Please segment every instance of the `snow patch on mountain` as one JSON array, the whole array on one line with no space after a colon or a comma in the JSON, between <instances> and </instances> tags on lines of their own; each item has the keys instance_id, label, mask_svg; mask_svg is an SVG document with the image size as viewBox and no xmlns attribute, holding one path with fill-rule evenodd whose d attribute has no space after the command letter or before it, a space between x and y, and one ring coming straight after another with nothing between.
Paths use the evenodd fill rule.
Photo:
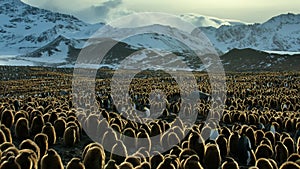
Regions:
<instances>
[{"instance_id":1,"label":"snow patch on mountain","mask_svg":"<svg viewBox=\"0 0 300 169\"><path fill-rule=\"evenodd\" d=\"M141 27L133 28L111 28L110 26L106 26L100 29L92 38L100 39L105 39L109 38L126 43L130 45L134 48L147 48L154 49L159 51L176 52L185 52L193 50L198 50L203 54L212 53L216 52L211 44L207 38L199 29L192 32L187 32L173 27L161 25L155 24L157 25L150 25ZM88 40L87 44L91 43Z\"/></svg>"},{"instance_id":2,"label":"snow patch on mountain","mask_svg":"<svg viewBox=\"0 0 300 169\"><path fill-rule=\"evenodd\" d=\"M27 61L36 62L44 62L49 64L58 63L66 62L66 60L68 57L68 53L66 53L70 50L68 49L69 47L67 44L63 43L59 43L59 45L55 47L55 50L53 51L42 51L40 56L38 57L27 57L21 56L17 58Z\"/></svg>"},{"instance_id":3,"label":"snow patch on mountain","mask_svg":"<svg viewBox=\"0 0 300 169\"><path fill-rule=\"evenodd\" d=\"M283 51L263 51L270 54L288 55L299 55L300 54L300 50L299 52L295 52Z\"/></svg>"},{"instance_id":4,"label":"snow patch on mountain","mask_svg":"<svg viewBox=\"0 0 300 169\"><path fill-rule=\"evenodd\" d=\"M179 15L180 18L188 22L189 22L197 27L213 27L217 28L223 25L233 26L236 25L243 25L247 24L247 23L237 20L224 19L220 19L215 17L201 15L192 13L187 13L189 14L183 14Z\"/></svg>"}]
</instances>

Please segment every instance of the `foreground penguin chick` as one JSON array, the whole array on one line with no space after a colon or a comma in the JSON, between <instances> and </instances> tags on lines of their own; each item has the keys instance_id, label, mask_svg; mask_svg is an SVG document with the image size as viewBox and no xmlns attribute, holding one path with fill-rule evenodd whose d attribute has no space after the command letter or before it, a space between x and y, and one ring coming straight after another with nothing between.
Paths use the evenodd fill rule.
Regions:
<instances>
[{"instance_id":1,"label":"foreground penguin chick","mask_svg":"<svg viewBox=\"0 0 300 169\"><path fill-rule=\"evenodd\" d=\"M43 133L41 133L37 134L34 138L34 141L38 146L40 150L40 157L43 157L46 153L46 152L48 149L48 137L47 135Z\"/></svg>"},{"instance_id":2,"label":"foreground penguin chick","mask_svg":"<svg viewBox=\"0 0 300 169\"><path fill-rule=\"evenodd\" d=\"M1 129L0 131L0 144L7 142L6 137L3 131Z\"/></svg>"},{"instance_id":3,"label":"foreground penguin chick","mask_svg":"<svg viewBox=\"0 0 300 169\"><path fill-rule=\"evenodd\" d=\"M55 144L56 142L56 135L55 130L51 123L49 122L47 122L43 128L42 131L42 133L46 134L48 137L48 145L50 146Z\"/></svg>"},{"instance_id":4,"label":"foreground penguin chick","mask_svg":"<svg viewBox=\"0 0 300 169\"><path fill-rule=\"evenodd\" d=\"M66 169L85 169L85 166L84 165L79 158L72 158L70 162L67 164Z\"/></svg>"},{"instance_id":5,"label":"foreground penguin chick","mask_svg":"<svg viewBox=\"0 0 300 169\"><path fill-rule=\"evenodd\" d=\"M280 166L280 168L278 169L299 169L300 167L300 165L297 164L293 162L288 161L284 163Z\"/></svg>"},{"instance_id":6,"label":"foreground penguin chick","mask_svg":"<svg viewBox=\"0 0 300 169\"><path fill-rule=\"evenodd\" d=\"M208 144L206 147L203 163L204 163L204 167L208 169L218 169L221 164L221 158L219 149L217 145L213 144Z\"/></svg>"},{"instance_id":7,"label":"foreground penguin chick","mask_svg":"<svg viewBox=\"0 0 300 169\"><path fill-rule=\"evenodd\" d=\"M242 165L249 165L249 164L251 160L251 144L249 139L246 135L242 135L239 140L238 145L238 155L239 163Z\"/></svg>"},{"instance_id":8,"label":"foreground penguin chick","mask_svg":"<svg viewBox=\"0 0 300 169\"><path fill-rule=\"evenodd\" d=\"M1 119L1 124L3 124L8 128L10 129L14 123L14 116L13 112L9 110L6 110L2 112Z\"/></svg>"},{"instance_id":9,"label":"foreground penguin chick","mask_svg":"<svg viewBox=\"0 0 300 169\"><path fill-rule=\"evenodd\" d=\"M127 158L127 150L125 146L122 141L117 141L117 143L112 147L110 159L114 159L115 160L117 164L121 164L125 159L126 156Z\"/></svg>"},{"instance_id":10,"label":"foreground penguin chick","mask_svg":"<svg viewBox=\"0 0 300 169\"><path fill-rule=\"evenodd\" d=\"M238 132L233 132L230 136L228 142L228 152L231 157L236 158L238 157L238 144L240 136L239 136Z\"/></svg>"},{"instance_id":11,"label":"foreground penguin chick","mask_svg":"<svg viewBox=\"0 0 300 169\"><path fill-rule=\"evenodd\" d=\"M75 126L72 126L68 127L65 131L63 135L63 139L65 146L70 147L74 146L76 142L76 137L77 127Z\"/></svg>"},{"instance_id":12,"label":"foreground penguin chick","mask_svg":"<svg viewBox=\"0 0 300 169\"><path fill-rule=\"evenodd\" d=\"M20 150L18 155L16 157L16 161L21 167L21 169L37 169L38 167L38 160L37 156L33 150L29 149L22 149L24 150Z\"/></svg>"},{"instance_id":13,"label":"foreground penguin chick","mask_svg":"<svg viewBox=\"0 0 300 169\"><path fill-rule=\"evenodd\" d=\"M112 160L112 159L108 161L106 165L105 163L104 169L118 169L119 168L114 160Z\"/></svg>"},{"instance_id":14,"label":"foreground penguin chick","mask_svg":"<svg viewBox=\"0 0 300 169\"><path fill-rule=\"evenodd\" d=\"M278 142L276 146L275 147L275 158L279 165L280 165L286 161L287 161L288 155L288 150L286 146L281 142Z\"/></svg>"},{"instance_id":15,"label":"foreground penguin chick","mask_svg":"<svg viewBox=\"0 0 300 169\"><path fill-rule=\"evenodd\" d=\"M176 168L172 162L173 161L171 157L168 157L164 158L164 160L158 165L157 169L167 169L165 168L172 169L176 169Z\"/></svg>"},{"instance_id":16,"label":"foreground penguin chick","mask_svg":"<svg viewBox=\"0 0 300 169\"><path fill-rule=\"evenodd\" d=\"M6 127L6 126L2 124L0 127L0 128L4 134L6 138L6 142L12 142L12 138L10 129Z\"/></svg>"},{"instance_id":17,"label":"foreground penguin chick","mask_svg":"<svg viewBox=\"0 0 300 169\"><path fill-rule=\"evenodd\" d=\"M54 149L50 149L46 152L48 153L42 157L44 158L41 159L41 169L64 169L61 159L61 158Z\"/></svg>"},{"instance_id":18,"label":"foreground penguin chick","mask_svg":"<svg viewBox=\"0 0 300 169\"><path fill-rule=\"evenodd\" d=\"M261 158L256 161L256 165L254 165L260 169L273 169L273 167L271 163L268 159L262 158Z\"/></svg>"},{"instance_id":19,"label":"foreground penguin chick","mask_svg":"<svg viewBox=\"0 0 300 169\"><path fill-rule=\"evenodd\" d=\"M220 154L222 159L224 160L226 158L227 154L227 141L226 137L222 134L217 138L216 143L217 143L220 150Z\"/></svg>"},{"instance_id":20,"label":"foreground penguin chick","mask_svg":"<svg viewBox=\"0 0 300 169\"><path fill-rule=\"evenodd\" d=\"M33 151L34 151L37 156L37 159L40 159L40 149L38 145L33 141L29 139L27 139L23 141L22 142L19 146L19 149L29 149Z\"/></svg>"},{"instance_id":21,"label":"foreground penguin chick","mask_svg":"<svg viewBox=\"0 0 300 169\"><path fill-rule=\"evenodd\" d=\"M12 157L9 157L7 161L5 161L0 165L0 169L21 169L21 167L16 161L14 156L10 156Z\"/></svg>"},{"instance_id":22,"label":"foreground penguin chick","mask_svg":"<svg viewBox=\"0 0 300 169\"><path fill-rule=\"evenodd\" d=\"M63 137L66 127L66 123L64 119L63 118L59 118L54 122L54 126L56 133L57 138L62 137Z\"/></svg>"},{"instance_id":23,"label":"foreground penguin chick","mask_svg":"<svg viewBox=\"0 0 300 169\"><path fill-rule=\"evenodd\" d=\"M231 157L227 157L223 163L221 167L223 169L239 169L238 163L232 158Z\"/></svg>"},{"instance_id":24,"label":"foreground penguin chick","mask_svg":"<svg viewBox=\"0 0 300 169\"><path fill-rule=\"evenodd\" d=\"M29 127L28 120L25 118L21 117L21 119L20 117L16 123L15 127L15 131L16 137L23 140L24 139L30 138L29 137Z\"/></svg>"},{"instance_id":25,"label":"foreground penguin chick","mask_svg":"<svg viewBox=\"0 0 300 169\"><path fill-rule=\"evenodd\" d=\"M192 156L191 155L188 159L187 158L183 164L183 168L186 169L203 169L203 168L200 163L199 160L198 156L196 155Z\"/></svg>"},{"instance_id":26,"label":"foreground penguin chick","mask_svg":"<svg viewBox=\"0 0 300 169\"><path fill-rule=\"evenodd\" d=\"M105 163L105 155L104 150L101 144L97 146L93 146L89 148L86 151L86 153L83 159L83 162L86 169L99 169L104 167Z\"/></svg>"},{"instance_id":27,"label":"foreground penguin chick","mask_svg":"<svg viewBox=\"0 0 300 169\"><path fill-rule=\"evenodd\" d=\"M44 121L42 116L40 115L38 115L34 117L32 123L31 122L30 133L32 137L33 135L33 137L37 134L41 132L44 125Z\"/></svg>"}]
</instances>

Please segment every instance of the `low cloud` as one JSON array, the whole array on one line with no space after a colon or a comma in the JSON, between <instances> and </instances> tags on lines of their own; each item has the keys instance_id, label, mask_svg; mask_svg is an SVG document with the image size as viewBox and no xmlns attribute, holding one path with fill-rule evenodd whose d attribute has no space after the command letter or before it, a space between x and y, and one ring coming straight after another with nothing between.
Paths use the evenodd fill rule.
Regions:
<instances>
[{"instance_id":1,"label":"low cloud","mask_svg":"<svg viewBox=\"0 0 300 169\"><path fill-rule=\"evenodd\" d=\"M110 0L105 2L100 5L93 5L89 7L82 10L76 12L76 15L80 16L80 18L88 22L94 23L97 22L108 22L113 19L126 15L131 14L133 11L128 10L124 8L122 8L122 0Z\"/></svg>"},{"instance_id":2,"label":"low cloud","mask_svg":"<svg viewBox=\"0 0 300 169\"><path fill-rule=\"evenodd\" d=\"M42 8L58 12L71 14L86 22L92 23L101 22L107 22L113 19L132 13L133 11L128 10L122 6L123 2L123 0L109 0L103 1L95 0L87 0L83 2L82 0L43 0L44 1L36 0L22 0L26 3Z\"/></svg>"}]
</instances>

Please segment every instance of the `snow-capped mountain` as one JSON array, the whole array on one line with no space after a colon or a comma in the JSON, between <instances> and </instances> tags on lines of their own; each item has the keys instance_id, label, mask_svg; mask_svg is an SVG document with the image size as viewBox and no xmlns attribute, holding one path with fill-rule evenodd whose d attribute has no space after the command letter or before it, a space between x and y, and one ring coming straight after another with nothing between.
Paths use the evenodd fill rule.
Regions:
<instances>
[{"instance_id":1,"label":"snow-capped mountain","mask_svg":"<svg viewBox=\"0 0 300 169\"><path fill-rule=\"evenodd\" d=\"M62 14L30 6L18 0L1 0L0 3L0 64L31 65L56 66L73 66L79 53L86 42L99 28L103 27L104 23L92 24L86 23L70 15ZM217 18L194 14L184 14L179 17L199 27L221 55L229 52L234 49L241 49L250 48L259 51L284 51L283 54L287 52L300 52L300 14L289 14L276 16L263 23L250 24L239 21ZM171 38L177 36L193 41L194 35L190 34L169 26L157 25L151 25L141 28L133 29L119 28L113 28L112 26L107 38L119 39L115 38L126 33L133 34L139 30L147 29L155 31L153 32L131 37L124 40L123 44L114 48L113 59L105 59L105 65L113 64L124 59L124 53L131 54L141 49L146 48L175 52L179 57L168 57L162 60L162 65L169 65L173 66L179 59L188 60L190 59L190 63L196 62L200 69L198 61L189 58L185 50L195 43L190 43L184 44ZM130 64L132 65L149 62L144 60L146 54L154 55L150 52L142 52L141 55L134 55L129 60ZM198 44L204 47L206 44ZM171 37L165 36L166 34L171 35ZM223 62L229 64L232 62ZM150 61L149 64L155 63Z\"/></svg>"},{"instance_id":2,"label":"snow-capped mountain","mask_svg":"<svg viewBox=\"0 0 300 169\"><path fill-rule=\"evenodd\" d=\"M0 52L13 53L18 53L22 54L33 51L55 40L58 36L62 35L68 38L87 38L97 30L102 25L101 23L92 25L79 20L73 16L69 15L52 12L47 10L41 9L28 5L24 3L19 0L0 0L0 37L1 41L0 44L0 48L6 50Z\"/></svg>"},{"instance_id":3,"label":"snow-capped mountain","mask_svg":"<svg viewBox=\"0 0 300 169\"><path fill-rule=\"evenodd\" d=\"M287 13L289 14L284 14L274 17L267 21L261 24L238 25L230 26L222 26L218 28L211 27L203 28L202 29L217 49L218 49L224 53L234 48L250 48L263 51L267 50L276 51L281 51L300 52L300 14L295 14Z\"/></svg>"}]
</instances>

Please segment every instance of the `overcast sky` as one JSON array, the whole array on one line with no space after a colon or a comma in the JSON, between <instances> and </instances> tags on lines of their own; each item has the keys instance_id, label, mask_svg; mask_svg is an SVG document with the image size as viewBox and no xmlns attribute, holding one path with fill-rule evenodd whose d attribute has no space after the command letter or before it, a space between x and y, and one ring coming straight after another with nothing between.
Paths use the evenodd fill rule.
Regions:
<instances>
[{"instance_id":1,"label":"overcast sky","mask_svg":"<svg viewBox=\"0 0 300 169\"><path fill-rule=\"evenodd\" d=\"M136 12L164 12L172 14L196 13L198 14L212 16L224 19L233 19L251 23L258 22L264 22L273 16L289 12L296 13L300 13L300 0L22 0L23 2L43 8L64 13L72 14L81 19L87 22L93 23L102 21L107 21L118 18L118 17Z\"/></svg>"}]
</instances>

